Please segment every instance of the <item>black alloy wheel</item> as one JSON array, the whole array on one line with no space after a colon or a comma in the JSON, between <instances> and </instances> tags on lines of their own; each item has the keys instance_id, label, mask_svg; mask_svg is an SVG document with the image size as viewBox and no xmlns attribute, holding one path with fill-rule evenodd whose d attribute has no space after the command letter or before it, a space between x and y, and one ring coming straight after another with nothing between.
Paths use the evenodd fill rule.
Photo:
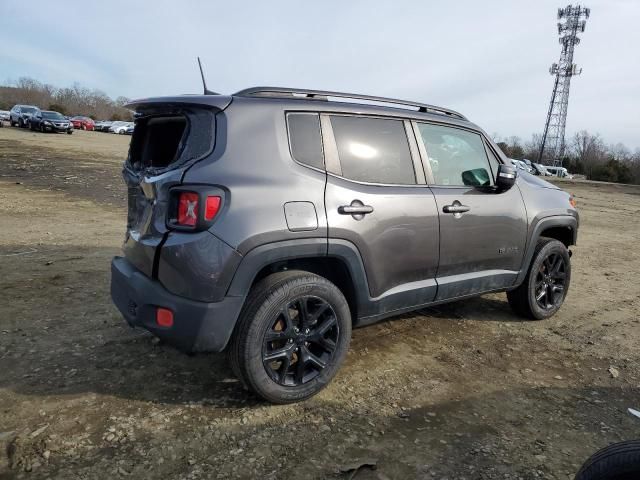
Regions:
<instances>
[{"instance_id":1,"label":"black alloy wheel","mask_svg":"<svg viewBox=\"0 0 640 480\"><path fill-rule=\"evenodd\" d=\"M543 309L549 310L557 306L564 298L565 284L567 276L566 271L566 265L563 256L557 253L551 253L542 262L538 270L535 281L535 298L539 307Z\"/></svg>"},{"instance_id":2,"label":"black alloy wheel","mask_svg":"<svg viewBox=\"0 0 640 480\"><path fill-rule=\"evenodd\" d=\"M560 308L565 301L570 284L571 274L571 262L570 253L566 245L556 239L541 237L537 243L530 266L524 279L515 289L507 291L507 297L510 305L516 313L525 318L536 320L541 320L553 316Z\"/></svg>"},{"instance_id":3,"label":"black alloy wheel","mask_svg":"<svg viewBox=\"0 0 640 480\"><path fill-rule=\"evenodd\" d=\"M302 296L291 301L279 312L265 332L262 353L262 360L265 369L273 381L283 386L299 386L313 380L332 360L340 333L336 313L328 302L316 296Z\"/></svg>"}]
</instances>

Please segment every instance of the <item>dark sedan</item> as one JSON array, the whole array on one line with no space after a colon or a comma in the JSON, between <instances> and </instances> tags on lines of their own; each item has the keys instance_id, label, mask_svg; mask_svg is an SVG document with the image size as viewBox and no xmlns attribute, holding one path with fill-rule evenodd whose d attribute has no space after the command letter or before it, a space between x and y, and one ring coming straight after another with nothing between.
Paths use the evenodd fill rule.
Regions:
<instances>
[{"instance_id":1,"label":"dark sedan","mask_svg":"<svg viewBox=\"0 0 640 480\"><path fill-rule=\"evenodd\" d=\"M73 124L60 113L53 111L40 111L31 117L30 124L31 130L38 130L44 133L49 132L66 132L68 135L73 133Z\"/></svg>"}]
</instances>

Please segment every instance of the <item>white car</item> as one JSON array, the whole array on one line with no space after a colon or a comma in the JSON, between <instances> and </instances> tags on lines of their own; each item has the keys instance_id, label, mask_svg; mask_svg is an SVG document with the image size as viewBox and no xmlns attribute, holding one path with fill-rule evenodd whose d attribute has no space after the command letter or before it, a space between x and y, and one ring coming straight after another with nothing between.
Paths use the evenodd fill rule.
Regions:
<instances>
[{"instance_id":1,"label":"white car","mask_svg":"<svg viewBox=\"0 0 640 480\"><path fill-rule=\"evenodd\" d=\"M125 134L128 127L133 126L133 122L116 121L109 127L109 131L113 133L121 134Z\"/></svg>"},{"instance_id":2,"label":"white car","mask_svg":"<svg viewBox=\"0 0 640 480\"><path fill-rule=\"evenodd\" d=\"M0 121L9 121L10 117L10 112L8 111L0 110Z\"/></svg>"}]
</instances>

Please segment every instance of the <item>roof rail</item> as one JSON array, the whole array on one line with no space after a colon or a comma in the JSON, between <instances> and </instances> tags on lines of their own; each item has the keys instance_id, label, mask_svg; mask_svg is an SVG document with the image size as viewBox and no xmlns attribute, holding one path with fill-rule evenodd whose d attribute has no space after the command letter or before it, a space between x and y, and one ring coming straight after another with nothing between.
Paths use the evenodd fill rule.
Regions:
<instances>
[{"instance_id":1,"label":"roof rail","mask_svg":"<svg viewBox=\"0 0 640 480\"><path fill-rule=\"evenodd\" d=\"M331 97L360 100L406 106L414 108L421 112L442 114L464 120L468 120L465 116L453 110L448 109L432 105L409 101L390 98L340 92L305 89L277 87L252 87L234 93L233 96L293 97L301 97L306 99L327 101Z\"/></svg>"}]
</instances>

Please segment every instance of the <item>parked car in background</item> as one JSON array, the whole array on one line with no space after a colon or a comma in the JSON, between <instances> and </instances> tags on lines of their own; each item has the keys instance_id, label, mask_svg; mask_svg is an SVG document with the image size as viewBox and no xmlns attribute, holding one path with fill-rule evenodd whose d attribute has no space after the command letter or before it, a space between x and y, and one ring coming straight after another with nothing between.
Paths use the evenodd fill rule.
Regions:
<instances>
[{"instance_id":1,"label":"parked car in background","mask_svg":"<svg viewBox=\"0 0 640 480\"><path fill-rule=\"evenodd\" d=\"M91 118L84 116L73 116L70 120L73 125L74 129L79 129L93 131L95 126L95 122Z\"/></svg>"},{"instance_id":2,"label":"parked car in background","mask_svg":"<svg viewBox=\"0 0 640 480\"><path fill-rule=\"evenodd\" d=\"M125 134L130 135L132 135L134 130L134 125L132 125L126 128Z\"/></svg>"},{"instance_id":3,"label":"parked car in background","mask_svg":"<svg viewBox=\"0 0 640 480\"><path fill-rule=\"evenodd\" d=\"M10 112L8 111L0 110L0 122L3 121L9 121L10 116Z\"/></svg>"},{"instance_id":4,"label":"parked car in background","mask_svg":"<svg viewBox=\"0 0 640 480\"><path fill-rule=\"evenodd\" d=\"M95 131L102 131L100 132L108 131L109 127L111 126L113 122L111 121L99 121L95 123L94 128Z\"/></svg>"},{"instance_id":5,"label":"parked car in background","mask_svg":"<svg viewBox=\"0 0 640 480\"><path fill-rule=\"evenodd\" d=\"M43 111L39 111L30 118L30 130L38 130L43 133L50 132L65 132L68 134L73 134L73 126L71 122L64 117L61 113L53 111Z\"/></svg>"},{"instance_id":6,"label":"parked car in background","mask_svg":"<svg viewBox=\"0 0 640 480\"><path fill-rule=\"evenodd\" d=\"M10 112L10 122L11 126L18 126L24 128L28 126L30 119L32 115L40 110L37 106L27 105L15 105Z\"/></svg>"},{"instance_id":7,"label":"parked car in background","mask_svg":"<svg viewBox=\"0 0 640 480\"><path fill-rule=\"evenodd\" d=\"M107 131L110 133L114 133L114 129L120 126L125 124L127 122L121 121L112 121L109 127L103 131Z\"/></svg>"},{"instance_id":8,"label":"parked car in background","mask_svg":"<svg viewBox=\"0 0 640 480\"><path fill-rule=\"evenodd\" d=\"M510 159L511 161L517 169L528 173L534 173L532 168L529 167L524 161L515 159Z\"/></svg>"},{"instance_id":9,"label":"parked car in background","mask_svg":"<svg viewBox=\"0 0 640 480\"><path fill-rule=\"evenodd\" d=\"M109 132L112 133L119 133L122 131L121 130L125 129L129 126L130 122L122 121L114 121L110 127L109 128Z\"/></svg>"},{"instance_id":10,"label":"parked car in background","mask_svg":"<svg viewBox=\"0 0 640 480\"><path fill-rule=\"evenodd\" d=\"M543 176L551 176L551 175L546 169L546 167L538 163L532 163L532 166L534 170L534 174L536 175Z\"/></svg>"},{"instance_id":11,"label":"parked car in background","mask_svg":"<svg viewBox=\"0 0 640 480\"><path fill-rule=\"evenodd\" d=\"M544 168L552 175L561 178L566 178L570 179L574 177L573 176L569 174L566 168L565 167L547 166Z\"/></svg>"},{"instance_id":12,"label":"parked car in background","mask_svg":"<svg viewBox=\"0 0 640 480\"><path fill-rule=\"evenodd\" d=\"M122 124L112 128L113 133L120 134L126 134L126 130L130 127L134 127L132 122L125 122Z\"/></svg>"}]
</instances>

